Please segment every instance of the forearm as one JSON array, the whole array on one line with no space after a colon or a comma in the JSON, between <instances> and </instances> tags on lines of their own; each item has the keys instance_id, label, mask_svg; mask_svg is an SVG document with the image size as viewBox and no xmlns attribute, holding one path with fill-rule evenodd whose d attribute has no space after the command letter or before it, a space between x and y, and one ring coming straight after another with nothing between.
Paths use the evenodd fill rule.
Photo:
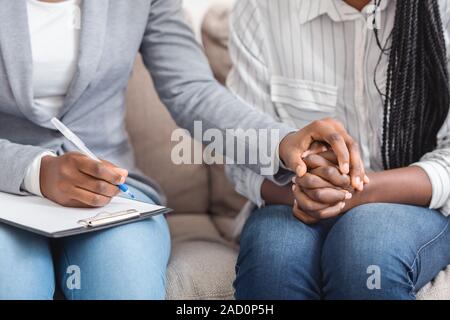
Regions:
<instances>
[{"instance_id":1,"label":"forearm","mask_svg":"<svg viewBox=\"0 0 450 320\"><path fill-rule=\"evenodd\" d=\"M429 206L432 195L432 185L425 171L419 167L412 166L409 167L379 172L369 174L370 182L364 187L364 191L355 193L352 198L347 202L346 211L352 208L363 204L374 203L395 203L420 206Z\"/></svg>"},{"instance_id":2,"label":"forearm","mask_svg":"<svg viewBox=\"0 0 450 320\"><path fill-rule=\"evenodd\" d=\"M210 129L215 129L215 138L219 129L223 139L225 155L236 163L240 163L238 156L241 150L250 155L258 155L257 161L249 161L246 165L249 169L270 179L276 172L278 162L271 160L279 143L286 135L294 130L286 125L277 122L267 115L250 107L232 94L215 80L211 70L202 50L196 41L190 28L185 24L180 0L153 0L147 28L144 35L140 51L144 61L152 76L159 96L179 126L189 130L195 138L202 139L203 133ZM258 151L267 150L264 154ZM252 138L256 132L256 139Z\"/></svg>"}]
</instances>

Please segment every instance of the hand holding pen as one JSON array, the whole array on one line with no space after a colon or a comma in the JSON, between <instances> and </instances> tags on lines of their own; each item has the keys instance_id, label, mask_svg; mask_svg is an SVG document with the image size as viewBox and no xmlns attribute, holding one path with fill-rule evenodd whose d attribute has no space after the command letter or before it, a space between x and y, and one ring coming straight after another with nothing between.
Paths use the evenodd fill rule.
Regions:
<instances>
[{"instance_id":1,"label":"hand holding pen","mask_svg":"<svg viewBox=\"0 0 450 320\"><path fill-rule=\"evenodd\" d=\"M42 194L47 198L62 205L70 207L101 207L107 205L113 197L119 195L121 191L127 194L131 198L135 198L124 183L128 174L127 170L119 168L108 162L97 158L84 144L79 138L57 120L53 118L52 122L64 135L69 140L77 146L81 153L73 152L58 157L48 156L43 157L41 161L40 176L40 185Z\"/></svg>"}]
</instances>

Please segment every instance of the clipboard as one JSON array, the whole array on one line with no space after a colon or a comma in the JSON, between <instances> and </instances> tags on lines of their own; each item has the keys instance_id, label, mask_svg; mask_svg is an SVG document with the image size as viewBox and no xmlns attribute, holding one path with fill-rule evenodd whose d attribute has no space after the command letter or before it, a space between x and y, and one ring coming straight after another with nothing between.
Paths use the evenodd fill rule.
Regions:
<instances>
[{"instance_id":1,"label":"clipboard","mask_svg":"<svg viewBox=\"0 0 450 320\"><path fill-rule=\"evenodd\" d=\"M0 193L0 222L31 232L50 238L59 238L97 231L151 218L157 215L165 214L173 211L168 208L156 205L118 197L114 198L109 205L103 208L90 209L70 208L63 207L48 200L40 197L30 196L19 196L2 193Z\"/></svg>"}]
</instances>

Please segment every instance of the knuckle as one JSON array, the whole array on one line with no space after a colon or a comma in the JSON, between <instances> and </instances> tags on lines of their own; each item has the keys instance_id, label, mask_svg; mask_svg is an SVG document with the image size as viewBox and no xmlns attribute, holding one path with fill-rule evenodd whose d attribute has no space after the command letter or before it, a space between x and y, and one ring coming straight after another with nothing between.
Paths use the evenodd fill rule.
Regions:
<instances>
[{"instance_id":1,"label":"knuckle","mask_svg":"<svg viewBox=\"0 0 450 320\"><path fill-rule=\"evenodd\" d=\"M312 197L320 202L323 201L324 195L324 194L323 190L319 189L316 189L312 191Z\"/></svg>"},{"instance_id":2,"label":"knuckle","mask_svg":"<svg viewBox=\"0 0 450 320\"><path fill-rule=\"evenodd\" d=\"M342 138L340 134L335 132L336 133L332 133L327 136L329 137L327 137L330 142L336 142L341 141Z\"/></svg>"},{"instance_id":3,"label":"knuckle","mask_svg":"<svg viewBox=\"0 0 450 320\"><path fill-rule=\"evenodd\" d=\"M350 148L354 150L355 151L359 152L360 147L358 143L359 142L357 142L351 138L349 138L350 140L349 144Z\"/></svg>"},{"instance_id":4,"label":"knuckle","mask_svg":"<svg viewBox=\"0 0 450 320\"><path fill-rule=\"evenodd\" d=\"M103 165L100 163L96 163L93 168L93 171L94 175L99 176L102 174L103 170Z\"/></svg>"},{"instance_id":5,"label":"knuckle","mask_svg":"<svg viewBox=\"0 0 450 320\"><path fill-rule=\"evenodd\" d=\"M302 205L302 209L305 211L313 211L314 209L313 205L310 203L303 203Z\"/></svg>"},{"instance_id":6,"label":"knuckle","mask_svg":"<svg viewBox=\"0 0 450 320\"><path fill-rule=\"evenodd\" d=\"M324 176L325 175L328 177L330 177L334 175L335 173L335 169L333 167L329 166L325 167L323 169Z\"/></svg>"},{"instance_id":7,"label":"knuckle","mask_svg":"<svg viewBox=\"0 0 450 320\"><path fill-rule=\"evenodd\" d=\"M106 194L108 190L107 184L101 181L97 181L96 183L95 181L95 186L94 188L97 193L102 194Z\"/></svg>"},{"instance_id":8,"label":"knuckle","mask_svg":"<svg viewBox=\"0 0 450 320\"><path fill-rule=\"evenodd\" d=\"M316 120L312 122L312 126L318 127L321 128L327 125L326 120L324 119L319 119L321 120Z\"/></svg>"},{"instance_id":9,"label":"knuckle","mask_svg":"<svg viewBox=\"0 0 450 320\"><path fill-rule=\"evenodd\" d=\"M97 207L102 205L102 200L101 196L97 195L92 195L90 201L89 201L92 206Z\"/></svg>"},{"instance_id":10,"label":"knuckle","mask_svg":"<svg viewBox=\"0 0 450 320\"><path fill-rule=\"evenodd\" d=\"M314 179L312 175L308 175L304 177L302 177L300 182L300 186L304 187L308 187L313 185L314 183Z\"/></svg>"}]
</instances>

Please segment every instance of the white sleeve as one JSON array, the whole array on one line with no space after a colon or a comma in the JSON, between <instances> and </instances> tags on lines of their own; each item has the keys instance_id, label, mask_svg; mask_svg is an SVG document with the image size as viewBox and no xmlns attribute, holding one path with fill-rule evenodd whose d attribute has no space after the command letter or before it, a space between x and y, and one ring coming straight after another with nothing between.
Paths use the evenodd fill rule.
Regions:
<instances>
[{"instance_id":1,"label":"white sleeve","mask_svg":"<svg viewBox=\"0 0 450 320\"><path fill-rule=\"evenodd\" d=\"M441 131L444 135L444 138L441 138L437 149L427 154L418 162L412 165L421 167L427 174L430 180L432 187L432 197L430 205L430 209L438 209L446 216L450 216L450 116Z\"/></svg>"},{"instance_id":2,"label":"white sleeve","mask_svg":"<svg viewBox=\"0 0 450 320\"><path fill-rule=\"evenodd\" d=\"M41 154L35 158L32 162L27 168L25 177L22 186L24 191L28 192L31 194L39 196L43 196L41 192L40 185L40 173L41 161L43 157L48 156L57 156L53 153L49 151Z\"/></svg>"},{"instance_id":3,"label":"white sleeve","mask_svg":"<svg viewBox=\"0 0 450 320\"><path fill-rule=\"evenodd\" d=\"M276 118L275 110L270 94L270 75L266 65L264 33L259 30L262 23L258 7L253 0L238 1L231 16L230 49L230 55L233 63L233 67L227 79L227 85L231 92L253 108L258 109ZM264 201L261 196L261 186L265 178L242 166L235 165L231 166L230 165L225 167L227 175L235 187L236 191L247 198L259 207L264 206ZM293 174L279 161L281 168L274 182L280 185L288 184L291 180ZM278 152L277 148L274 160L279 160Z\"/></svg>"},{"instance_id":4,"label":"white sleeve","mask_svg":"<svg viewBox=\"0 0 450 320\"><path fill-rule=\"evenodd\" d=\"M430 205L430 209L438 209L446 216L450 216L450 113L438 134L437 141L437 147L434 151L424 155L421 160L413 165L421 167L427 174L430 180L432 187L432 197ZM446 6L443 10L443 19L444 31L447 42L447 62L448 70L450 70L450 47L449 43L450 35L450 13L446 2Z\"/></svg>"}]
</instances>

